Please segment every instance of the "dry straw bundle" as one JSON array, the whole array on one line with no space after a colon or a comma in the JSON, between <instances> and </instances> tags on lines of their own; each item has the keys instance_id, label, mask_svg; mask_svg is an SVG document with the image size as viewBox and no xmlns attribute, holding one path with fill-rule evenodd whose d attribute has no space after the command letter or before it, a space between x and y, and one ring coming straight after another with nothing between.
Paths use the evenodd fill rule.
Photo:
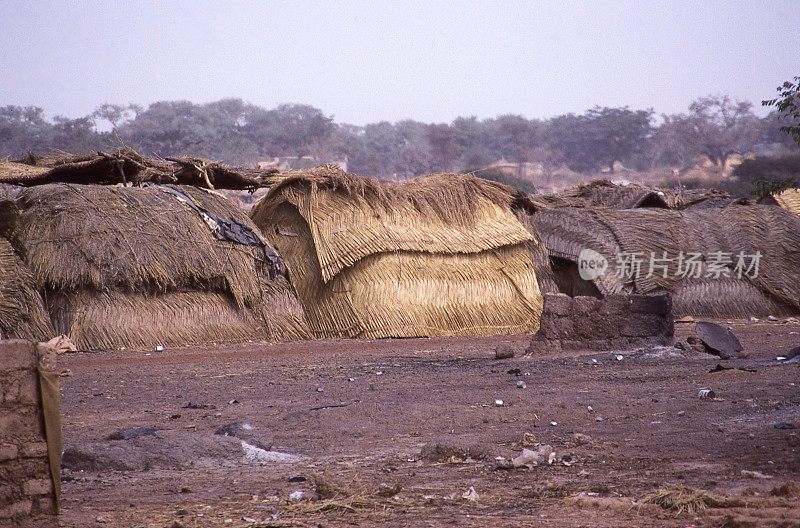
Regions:
<instances>
[{"instance_id":1,"label":"dry straw bundle","mask_svg":"<svg viewBox=\"0 0 800 528\"><path fill-rule=\"evenodd\" d=\"M70 335L78 347L86 349L106 349L123 347L179 346L302 337L305 333L302 312L287 281L279 275L271 279L265 247L218 239L212 232L215 216L256 230L247 217L223 197L193 187L153 186L137 188L52 184L21 190L16 201L16 214L5 220L12 238L43 291L46 304L57 331ZM208 215L203 215L173 194L179 193Z\"/></svg>"},{"instance_id":2,"label":"dry straw bundle","mask_svg":"<svg viewBox=\"0 0 800 528\"><path fill-rule=\"evenodd\" d=\"M445 174L427 176L396 185L386 185L327 166L286 175L252 211L251 217L287 261L292 281L304 306L311 330L319 337L384 337L441 336L535 332L543 303L526 245L536 241L515 218L512 208L521 197L505 186L465 175Z\"/></svg>"}]
</instances>

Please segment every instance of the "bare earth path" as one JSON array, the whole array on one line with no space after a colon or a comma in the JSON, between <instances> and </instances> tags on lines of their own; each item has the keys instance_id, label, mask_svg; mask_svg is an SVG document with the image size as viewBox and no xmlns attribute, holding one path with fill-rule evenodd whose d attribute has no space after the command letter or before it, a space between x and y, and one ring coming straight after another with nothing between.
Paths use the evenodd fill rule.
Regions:
<instances>
[{"instance_id":1,"label":"bare earth path","mask_svg":"<svg viewBox=\"0 0 800 528\"><path fill-rule=\"evenodd\" d=\"M62 355L62 366L73 374L62 379L65 446L96 442L114 431L141 425L211 435L219 426L246 421L271 440L272 449L308 457L302 462L261 466L216 467L132 472L64 472L62 526L168 527L265 526L539 526L548 527L741 526L800 526L800 498L772 497L768 491L789 480L800 480L800 429L777 429L777 423L800 424L800 363L775 362L776 356L800 344L800 324L735 322L732 327L750 354L746 359L723 361L711 356L651 349L625 352L576 353L494 360L494 348L508 344L521 353L529 341L525 336L483 338L358 341L323 341L199 350ZM659 489L689 486L734 501L693 514L678 513L639 501ZM513 470L496 469L497 457L512 458L537 443L552 445L558 455L553 465ZM422 447L437 442L445 446L478 446L485 457L474 460L423 458ZM289 501L288 495L298 489L315 498L313 474L343 485L347 492L326 500ZM393 498L377 496L378 485L403 486ZM717 392L717 400L698 399L698 390L707 387ZM461 498L472 486L478 500ZM734 369L709 373L719 363Z\"/></svg>"}]
</instances>

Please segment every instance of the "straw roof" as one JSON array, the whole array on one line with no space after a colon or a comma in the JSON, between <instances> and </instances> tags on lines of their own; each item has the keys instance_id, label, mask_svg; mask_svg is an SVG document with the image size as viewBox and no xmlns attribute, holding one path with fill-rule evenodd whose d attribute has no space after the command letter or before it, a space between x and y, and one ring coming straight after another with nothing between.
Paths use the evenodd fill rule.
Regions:
<instances>
[{"instance_id":1,"label":"straw roof","mask_svg":"<svg viewBox=\"0 0 800 528\"><path fill-rule=\"evenodd\" d=\"M114 184L173 183L196 186L209 189L246 189L253 190L270 183L277 171L273 169L257 169L235 168L219 163L192 157L157 159L143 157L131 149L121 149L109 154L101 152L85 156L50 156L38 157L31 155L20 161L0 161L0 183L28 186L61 183L91 184L110 185Z\"/></svg>"},{"instance_id":2,"label":"straw roof","mask_svg":"<svg viewBox=\"0 0 800 528\"><path fill-rule=\"evenodd\" d=\"M0 339L25 339L37 341L46 341L55 335L53 328L31 274L16 254L11 245L5 238L0 237ZM0 202L0 207L9 204Z\"/></svg>"},{"instance_id":3,"label":"straw roof","mask_svg":"<svg viewBox=\"0 0 800 528\"><path fill-rule=\"evenodd\" d=\"M781 207L798 215L800 215L800 189L786 189L780 193L772 195L773 198L777 204Z\"/></svg>"},{"instance_id":4,"label":"straw roof","mask_svg":"<svg viewBox=\"0 0 800 528\"><path fill-rule=\"evenodd\" d=\"M43 292L57 331L69 334L80 348L146 347L155 344L194 344L268 339L287 334L303 335L304 321L299 305L287 306L293 294L285 278L270 272L269 246L246 215L221 196L191 186L149 186L140 188L56 184L31 187L20 192L13 210L4 221L15 245L21 248L26 262ZM230 222L255 238L253 246L220 238L220 222ZM213 333L202 329L203 324L216 329Z\"/></svg>"},{"instance_id":5,"label":"straw roof","mask_svg":"<svg viewBox=\"0 0 800 528\"><path fill-rule=\"evenodd\" d=\"M693 208L682 211L587 209L561 209L539 210L533 219L551 256L576 263L581 250L589 248L603 255L609 262L610 270L593 281L600 293L652 293L667 291L672 293L675 313L679 315L733 316L797 312L800 307L800 271L797 267L800 244L800 219L775 207L732 205L715 208ZM704 257L699 277L680 275L678 268L678 255L700 252ZM621 276L615 272L618 267L618 256L634 253L643 259L643 272L635 276ZM751 255L761 253L757 277L739 276L734 270L738 254ZM726 265L727 272L718 276L709 270L709 262L718 251L730 256L734 262ZM662 257L666 252L666 272L660 267L655 274L647 274L650 256Z\"/></svg>"},{"instance_id":6,"label":"straw roof","mask_svg":"<svg viewBox=\"0 0 800 528\"><path fill-rule=\"evenodd\" d=\"M511 209L522 197L504 185L466 175L444 174L427 176L398 184L385 184L344 172L337 167L325 166L306 171L289 173L254 208L250 215L287 261L291 277L312 329L319 336L386 337L512 333L536 330L542 301L525 243L537 242L516 219Z\"/></svg>"},{"instance_id":7,"label":"straw roof","mask_svg":"<svg viewBox=\"0 0 800 528\"><path fill-rule=\"evenodd\" d=\"M595 207L619 209L648 208L673 209L682 209L709 201L725 200L730 198L727 193L713 189L687 189L679 190L650 187L633 182L624 185L605 180L595 180L588 183L583 183L552 195L537 195L532 198L535 203L546 208L574 208Z\"/></svg>"}]
</instances>

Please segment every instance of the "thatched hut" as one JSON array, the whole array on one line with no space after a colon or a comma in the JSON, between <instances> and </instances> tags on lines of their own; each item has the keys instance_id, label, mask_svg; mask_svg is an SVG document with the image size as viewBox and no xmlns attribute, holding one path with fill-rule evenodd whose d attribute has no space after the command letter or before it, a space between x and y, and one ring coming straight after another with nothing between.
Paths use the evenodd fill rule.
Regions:
<instances>
[{"instance_id":1,"label":"thatched hut","mask_svg":"<svg viewBox=\"0 0 800 528\"><path fill-rule=\"evenodd\" d=\"M39 293L32 275L17 255L8 241L0 235L0 339L24 339L38 341L44 341L52 338L55 334L49 317L44 308L42 299ZM4 202L0 202L1 208Z\"/></svg>"},{"instance_id":2,"label":"thatched hut","mask_svg":"<svg viewBox=\"0 0 800 528\"><path fill-rule=\"evenodd\" d=\"M694 206L714 204L731 199L727 193L714 189L668 189L648 186L634 182L623 184L616 183L606 180L595 180L587 183L582 183L554 194L537 195L532 198L536 204L546 208L599 208L622 209L647 208L670 209L683 209Z\"/></svg>"},{"instance_id":3,"label":"thatched hut","mask_svg":"<svg viewBox=\"0 0 800 528\"><path fill-rule=\"evenodd\" d=\"M800 309L800 218L777 207L731 204L723 207L691 208L681 211L649 209L619 210L593 208L551 209L540 208L528 221L536 226L548 251L559 289L571 295L603 295L611 293L672 293L675 315L697 315L715 317L796 314ZM589 280L579 277L579 256L587 248L603 256L609 264L608 271ZM757 268L748 273L736 268L740 263L739 254L744 256L741 262L749 267L753 262L751 255L759 254ZM692 255L700 255L699 262L689 270L687 260Z\"/></svg>"},{"instance_id":4,"label":"thatched hut","mask_svg":"<svg viewBox=\"0 0 800 528\"><path fill-rule=\"evenodd\" d=\"M537 242L515 218L512 208L517 194L507 186L465 175L447 174L422 177L399 184L383 184L327 166L289 174L254 207L250 216L286 260L292 282L303 305L312 332L319 337L358 337L367 338L525 333L536 331L543 303L526 243Z\"/></svg>"},{"instance_id":5,"label":"thatched hut","mask_svg":"<svg viewBox=\"0 0 800 528\"><path fill-rule=\"evenodd\" d=\"M286 279L276 272L277 256L246 215L221 196L195 187L169 186L127 187L54 184L23 189L9 208L14 210L5 216L5 230L37 280L56 332L67 334L80 349L102 349L200 345L272 339L291 339L306 335L302 311Z\"/></svg>"}]
</instances>

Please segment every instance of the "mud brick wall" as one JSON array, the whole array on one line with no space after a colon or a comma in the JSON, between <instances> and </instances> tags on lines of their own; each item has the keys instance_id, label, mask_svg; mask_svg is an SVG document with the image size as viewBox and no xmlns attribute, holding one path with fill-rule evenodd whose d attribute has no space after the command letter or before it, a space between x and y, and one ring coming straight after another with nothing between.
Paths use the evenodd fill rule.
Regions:
<instances>
[{"instance_id":1,"label":"mud brick wall","mask_svg":"<svg viewBox=\"0 0 800 528\"><path fill-rule=\"evenodd\" d=\"M650 296L644 295L609 295L601 299L585 296L570 297L564 294L549 294L544 295L544 305L539 332L535 334L528 352L533 353L553 349L576 350L624 350L649 345L667 345L672 343L674 330L671 296L667 295Z\"/></svg>"},{"instance_id":2,"label":"mud brick wall","mask_svg":"<svg viewBox=\"0 0 800 528\"><path fill-rule=\"evenodd\" d=\"M39 381L38 368L40 364L46 369L52 370L55 365L55 350L26 341L0 341L0 526L12 528L43 527L57 526L57 504L50 470Z\"/></svg>"}]
</instances>

